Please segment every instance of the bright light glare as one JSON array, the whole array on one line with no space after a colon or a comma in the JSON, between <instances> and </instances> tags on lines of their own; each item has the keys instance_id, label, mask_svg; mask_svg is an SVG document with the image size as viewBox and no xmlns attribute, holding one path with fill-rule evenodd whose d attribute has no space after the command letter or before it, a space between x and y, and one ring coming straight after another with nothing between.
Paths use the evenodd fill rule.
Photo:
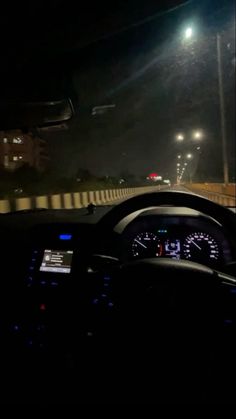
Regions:
<instances>
[{"instance_id":1,"label":"bright light glare","mask_svg":"<svg viewBox=\"0 0 236 419\"><path fill-rule=\"evenodd\" d=\"M185 31L185 37L186 39L190 39L192 37L193 33L193 31L191 27L188 27Z\"/></svg>"},{"instance_id":2,"label":"bright light glare","mask_svg":"<svg viewBox=\"0 0 236 419\"><path fill-rule=\"evenodd\" d=\"M186 157L188 158L186 159L191 159L193 157L191 153L188 153Z\"/></svg>"},{"instance_id":3,"label":"bright light glare","mask_svg":"<svg viewBox=\"0 0 236 419\"><path fill-rule=\"evenodd\" d=\"M194 139L201 139L202 137L202 133L199 131L195 131L193 134Z\"/></svg>"},{"instance_id":4,"label":"bright light glare","mask_svg":"<svg viewBox=\"0 0 236 419\"><path fill-rule=\"evenodd\" d=\"M183 141L184 139L184 138L183 134L178 134L176 138L177 138L178 141Z\"/></svg>"},{"instance_id":5,"label":"bright light glare","mask_svg":"<svg viewBox=\"0 0 236 419\"><path fill-rule=\"evenodd\" d=\"M177 159L181 159L181 155L176 156L179 158Z\"/></svg>"},{"instance_id":6,"label":"bright light glare","mask_svg":"<svg viewBox=\"0 0 236 419\"><path fill-rule=\"evenodd\" d=\"M177 163L178 168L180 165L180 163Z\"/></svg>"}]
</instances>

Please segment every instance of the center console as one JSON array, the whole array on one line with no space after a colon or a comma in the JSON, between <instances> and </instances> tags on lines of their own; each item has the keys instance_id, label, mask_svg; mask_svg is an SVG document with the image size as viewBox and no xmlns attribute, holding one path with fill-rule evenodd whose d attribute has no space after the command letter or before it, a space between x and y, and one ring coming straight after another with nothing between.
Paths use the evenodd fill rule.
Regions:
<instances>
[{"instance_id":1,"label":"center console","mask_svg":"<svg viewBox=\"0 0 236 419\"><path fill-rule=\"evenodd\" d=\"M71 279L76 263L73 259L77 253L76 251L70 249L65 248L61 249L57 249L47 248L43 249L39 248L33 249L32 252L31 257L26 276L26 281L27 287L31 287L35 286L40 287L57 287L62 284Z\"/></svg>"}]
</instances>

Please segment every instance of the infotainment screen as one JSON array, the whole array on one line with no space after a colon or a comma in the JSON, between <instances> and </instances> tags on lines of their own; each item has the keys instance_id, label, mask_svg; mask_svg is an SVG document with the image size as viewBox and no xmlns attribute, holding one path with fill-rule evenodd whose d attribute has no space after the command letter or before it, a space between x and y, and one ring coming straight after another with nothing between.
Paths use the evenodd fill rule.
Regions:
<instances>
[{"instance_id":1,"label":"infotainment screen","mask_svg":"<svg viewBox=\"0 0 236 419\"><path fill-rule=\"evenodd\" d=\"M70 273L71 269L71 266L73 251L67 250L68 251L57 250L53 250L45 249L44 252L43 259L40 267L40 271L56 273Z\"/></svg>"}]
</instances>

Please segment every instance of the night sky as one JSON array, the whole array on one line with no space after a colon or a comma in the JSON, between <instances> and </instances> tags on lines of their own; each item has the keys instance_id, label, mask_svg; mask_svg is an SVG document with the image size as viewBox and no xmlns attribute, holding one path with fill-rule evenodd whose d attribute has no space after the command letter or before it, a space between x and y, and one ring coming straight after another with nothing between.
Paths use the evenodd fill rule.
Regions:
<instances>
[{"instance_id":1,"label":"night sky","mask_svg":"<svg viewBox=\"0 0 236 419\"><path fill-rule=\"evenodd\" d=\"M67 80L63 85L72 90L75 97L76 114L67 131L43 133L49 144L52 171L58 175L73 176L78 168L86 168L98 175L116 175L128 171L136 175L146 175L154 170L163 176L174 178L176 171L176 155L180 152L192 151L192 144L183 149L173 140L177 131L185 132L188 139L193 129L201 128L204 133L200 154L196 154L191 170L198 180L220 180L222 175L216 45L216 32L220 32L222 36L222 47L227 129L231 177L235 169L235 128L234 124L235 106L234 94L235 74L235 49L234 2L213 0L183 2L169 1L169 11L163 2L149 1L120 1L104 11L97 3L91 15L91 7L78 13L64 1L49 2L46 15L41 3L37 2L34 10L29 7L28 16L32 33L21 50L21 60L16 60L20 68L19 73L28 68L27 75L32 73L31 68L37 69L50 58L50 76L55 77L60 74ZM7 63L14 62L18 49L26 35L24 31L9 48L9 41L6 56ZM116 104L114 110L103 115L93 117L90 112L95 105ZM191 25L195 31L195 38L187 44L183 42L182 34L185 27ZM37 30L40 26L38 17L44 12L43 36L39 38Z\"/></svg>"}]
</instances>

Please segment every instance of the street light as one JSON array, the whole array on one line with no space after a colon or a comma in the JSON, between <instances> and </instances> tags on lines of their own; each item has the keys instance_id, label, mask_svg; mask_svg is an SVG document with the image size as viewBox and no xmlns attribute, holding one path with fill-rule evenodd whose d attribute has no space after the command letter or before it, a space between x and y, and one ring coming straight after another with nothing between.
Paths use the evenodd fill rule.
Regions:
<instances>
[{"instance_id":1,"label":"street light","mask_svg":"<svg viewBox=\"0 0 236 419\"><path fill-rule=\"evenodd\" d=\"M187 27L185 31L185 37L186 39L190 39L191 38L193 34L193 30L192 27Z\"/></svg>"},{"instance_id":2,"label":"street light","mask_svg":"<svg viewBox=\"0 0 236 419\"><path fill-rule=\"evenodd\" d=\"M184 138L183 134L178 134L176 137L177 140L179 141L183 141L184 139Z\"/></svg>"},{"instance_id":3,"label":"street light","mask_svg":"<svg viewBox=\"0 0 236 419\"><path fill-rule=\"evenodd\" d=\"M217 31L216 38L217 61L218 83L219 99L220 107L220 111L221 133L222 151L223 169L223 173L224 183L227 184L229 183L229 169L228 165L227 144L226 124L225 117L225 101L223 85L223 78L222 57L221 36ZM193 31L192 27L186 27L184 34L185 41L191 39L193 35Z\"/></svg>"},{"instance_id":4,"label":"street light","mask_svg":"<svg viewBox=\"0 0 236 419\"><path fill-rule=\"evenodd\" d=\"M193 138L197 140L202 139L202 132L200 131L195 131L193 134Z\"/></svg>"},{"instance_id":5,"label":"street light","mask_svg":"<svg viewBox=\"0 0 236 419\"><path fill-rule=\"evenodd\" d=\"M181 166L180 165L180 163L177 163L177 167Z\"/></svg>"},{"instance_id":6,"label":"street light","mask_svg":"<svg viewBox=\"0 0 236 419\"><path fill-rule=\"evenodd\" d=\"M184 166L187 166L187 163L185 161Z\"/></svg>"},{"instance_id":7,"label":"street light","mask_svg":"<svg viewBox=\"0 0 236 419\"><path fill-rule=\"evenodd\" d=\"M190 153L189 152L186 156L187 159L192 159L193 155Z\"/></svg>"},{"instance_id":8,"label":"street light","mask_svg":"<svg viewBox=\"0 0 236 419\"><path fill-rule=\"evenodd\" d=\"M178 155L177 158L180 159L181 159L181 155Z\"/></svg>"}]
</instances>

